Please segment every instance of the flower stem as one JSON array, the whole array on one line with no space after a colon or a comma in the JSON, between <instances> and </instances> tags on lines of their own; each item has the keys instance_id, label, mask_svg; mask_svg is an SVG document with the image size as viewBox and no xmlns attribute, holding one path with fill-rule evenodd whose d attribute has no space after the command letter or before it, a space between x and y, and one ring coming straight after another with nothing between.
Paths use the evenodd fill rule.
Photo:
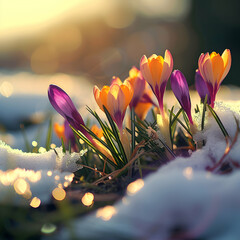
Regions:
<instances>
[{"instance_id":1,"label":"flower stem","mask_svg":"<svg viewBox=\"0 0 240 240\"><path fill-rule=\"evenodd\" d=\"M131 127L132 135L131 133L132 137L132 154L135 148L135 115L134 108L132 108L131 111Z\"/></svg>"}]
</instances>

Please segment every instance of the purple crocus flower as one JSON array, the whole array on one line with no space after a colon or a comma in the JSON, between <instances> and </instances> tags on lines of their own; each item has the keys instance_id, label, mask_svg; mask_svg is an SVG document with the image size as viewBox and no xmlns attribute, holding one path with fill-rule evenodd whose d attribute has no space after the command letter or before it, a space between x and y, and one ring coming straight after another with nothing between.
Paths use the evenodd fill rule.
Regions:
<instances>
[{"instance_id":1,"label":"purple crocus flower","mask_svg":"<svg viewBox=\"0 0 240 240\"><path fill-rule=\"evenodd\" d=\"M191 114L191 103L189 94L189 90L187 82L185 77L182 72L178 70L174 70L171 76L171 87L173 92L183 109L186 113L188 117L191 124L193 124L193 122Z\"/></svg>"},{"instance_id":2,"label":"purple crocus flower","mask_svg":"<svg viewBox=\"0 0 240 240\"><path fill-rule=\"evenodd\" d=\"M206 83L200 73L198 69L197 68L195 75L195 87L201 99L202 104L203 103L205 99L206 94L208 96L207 101L208 104L211 104L211 97Z\"/></svg>"},{"instance_id":3,"label":"purple crocus flower","mask_svg":"<svg viewBox=\"0 0 240 240\"><path fill-rule=\"evenodd\" d=\"M65 120L72 126L76 129L80 131L90 140L91 138L84 128L80 125L85 125L83 120L81 116L77 110L68 94L59 87L55 85L50 85L48 90L48 94L49 100L52 105L57 112L64 117Z\"/></svg>"}]
</instances>

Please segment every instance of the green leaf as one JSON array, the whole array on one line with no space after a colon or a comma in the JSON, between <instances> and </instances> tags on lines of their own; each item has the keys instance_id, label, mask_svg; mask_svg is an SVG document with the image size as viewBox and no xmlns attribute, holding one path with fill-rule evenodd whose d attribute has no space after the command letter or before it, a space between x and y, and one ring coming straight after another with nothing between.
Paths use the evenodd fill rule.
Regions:
<instances>
[{"instance_id":1,"label":"green leaf","mask_svg":"<svg viewBox=\"0 0 240 240\"><path fill-rule=\"evenodd\" d=\"M52 118L50 118L49 123L47 134L46 141L46 150L49 151L50 149L50 147L52 139Z\"/></svg>"},{"instance_id":2,"label":"green leaf","mask_svg":"<svg viewBox=\"0 0 240 240\"><path fill-rule=\"evenodd\" d=\"M70 155L71 153L71 140L69 139L68 149L69 153Z\"/></svg>"},{"instance_id":3,"label":"green leaf","mask_svg":"<svg viewBox=\"0 0 240 240\"><path fill-rule=\"evenodd\" d=\"M70 126L72 129L77 135L80 138L92 149L100 156L101 156L110 164L115 168L119 168L119 166L118 166L112 161L108 158L101 152L90 142L88 138L86 138L84 134L79 131L75 129L70 125Z\"/></svg>"},{"instance_id":4,"label":"green leaf","mask_svg":"<svg viewBox=\"0 0 240 240\"><path fill-rule=\"evenodd\" d=\"M185 112L186 111L182 111L183 117L189 131L190 133L190 125L189 120Z\"/></svg>"},{"instance_id":5,"label":"green leaf","mask_svg":"<svg viewBox=\"0 0 240 240\"><path fill-rule=\"evenodd\" d=\"M63 153L66 153L66 150L64 142L62 137L61 136L62 149Z\"/></svg>"},{"instance_id":6,"label":"green leaf","mask_svg":"<svg viewBox=\"0 0 240 240\"><path fill-rule=\"evenodd\" d=\"M202 115L201 128L202 132L204 128L205 115L206 111L207 99L208 101L208 96L206 95L204 100L203 109Z\"/></svg>"},{"instance_id":7,"label":"green leaf","mask_svg":"<svg viewBox=\"0 0 240 240\"><path fill-rule=\"evenodd\" d=\"M118 143L119 150L123 158L124 163L127 164L128 162L128 158L127 160L126 154L124 150L123 146L120 140L118 131L115 124L110 115L108 111L105 107L106 106L103 106L105 114L106 114L108 121L111 127L115 137L116 137L117 145Z\"/></svg>"},{"instance_id":8,"label":"green leaf","mask_svg":"<svg viewBox=\"0 0 240 240\"><path fill-rule=\"evenodd\" d=\"M173 111L174 107L173 105L170 111L169 120L169 131L171 144L172 150L173 148L173 138L172 127L172 123Z\"/></svg>"},{"instance_id":9,"label":"green leaf","mask_svg":"<svg viewBox=\"0 0 240 240\"><path fill-rule=\"evenodd\" d=\"M219 126L222 132L225 137L229 137L229 135L225 128L220 119L216 113L210 105L207 105L211 113Z\"/></svg>"},{"instance_id":10,"label":"green leaf","mask_svg":"<svg viewBox=\"0 0 240 240\"><path fill-rule=\"evenodd\" d=\"M96 119L99 123L103 131L103 134L106 141L107 145L111 152L115 160L119 166L123 167L126 163L123 159L122 160L121 154L116 146L114 142L117 142L116 137L118 137L118 133L117 135L112 131L110 129L106 124L104 124L96 112L92 111L88 106L87 109ZM114 137L111 136L114 135Z\"/></svg>"},{"instance_id":11,"label":"green leaf","mask_svg":"<svg viewBox=\"0 0 240 240\"><path fill-rule=\"evenodd\" d=\"M135 148L135 115L134 108L132 108L131 111L131 129L132 143L132 154Z\"/></svg>"}]
</instances>

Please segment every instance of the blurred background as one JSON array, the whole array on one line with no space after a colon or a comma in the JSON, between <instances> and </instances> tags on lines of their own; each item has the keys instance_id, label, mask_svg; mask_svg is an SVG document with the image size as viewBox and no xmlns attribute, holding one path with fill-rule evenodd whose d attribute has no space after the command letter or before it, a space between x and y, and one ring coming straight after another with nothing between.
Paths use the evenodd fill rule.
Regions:
<instances>
[{"instance_id":1,"label":"blurred background","mask_svg":"<svg viewBox=\"0 0 240 240\"><path fill-rule=\"evenodd\" d=\"M35 114L35 121L41 119L38 111L47 111L50 107L46 98L47 94L48 83L56 83L65 89L69 94L82 97L81 105L85 105L93 84L103 85L109 83L113 75L117 76L124 80L133 64L139 68L139 60L143 54L149 56L154 53L162 56L166 48L171 51L174 61L174 69L179 69L185 74L190 86L194 81L194 75L200 53L215 51L221 53L228 47L231 51L233 60L231 70L223 84L240 85L238 78L238 70L240 59L240 33L240 20L239 16L240 0L203 0L199 1L189 0L50 0L34 1L30 0L0 0L0 118L0 124L4 130L17 130L21 121L29 122L29 114ZM44 98L38 99L41 94Z\"/></svg>"}]
</instances>

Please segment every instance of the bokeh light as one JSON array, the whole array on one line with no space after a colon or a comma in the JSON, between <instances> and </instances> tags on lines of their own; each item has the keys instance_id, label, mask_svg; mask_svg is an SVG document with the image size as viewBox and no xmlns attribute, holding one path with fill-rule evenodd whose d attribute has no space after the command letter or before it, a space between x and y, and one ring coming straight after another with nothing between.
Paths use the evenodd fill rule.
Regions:
<instances>
[{"instance_id":1,"label":"bokeh light","mask_svg":"<svg viewBox=\"0 0 240 240\"><path fill-rule=\"evenodd\" d=\"M38 208L40 206L41 202L41 200L39 198L35 197L31 200L30 205L30 206L34 208Z\"/></svg>"},{"instance_id":2,"label":"bokeh light","mask_svg":"<svg viewBox=\"0 0 240 240\"><path fill-rule=\"evenodd\" d=\"M142 179L138 179L128 185L127 187L127 191L128 195L133 195L139 191L144 185L144 181Z\"/></svg>"},{"instance_id":3,"label":"bokeh light","mask_svg":"<svg viewBox=\"0 0 240 240\"><path fill-rule=\"evenodd\" d=\"M112 217L113 215L117 214L117 211L115 207L108 205L110 206L106 206L97 210L96 217L99 218L103 219L105 221L109 221Z\"/></svg>"},{"instance_id":4,"label":"bokeh light","mask_svg":"<svg viewBox=\"0 0 240 240\"><path fill-rule=\"evenodd\" d=\"M87 206L91 206L93 204L94 196L92 193L88 192L86 193L85 193L81 200L84 205Z\"/></svg>"},{"instance_id":5,"label":"bokeh light","mask_svg":"<svg viewBox=\"0 0 240 240\"><path fill-rule=\"evenodd\" d=\"M66 193L64 189L60 188L56 187L58 188L56 188L52 191L52 195L54 198L55 199L59 201L65 200L63 199L66 197Z\"/></svg>"}]
</instances>

